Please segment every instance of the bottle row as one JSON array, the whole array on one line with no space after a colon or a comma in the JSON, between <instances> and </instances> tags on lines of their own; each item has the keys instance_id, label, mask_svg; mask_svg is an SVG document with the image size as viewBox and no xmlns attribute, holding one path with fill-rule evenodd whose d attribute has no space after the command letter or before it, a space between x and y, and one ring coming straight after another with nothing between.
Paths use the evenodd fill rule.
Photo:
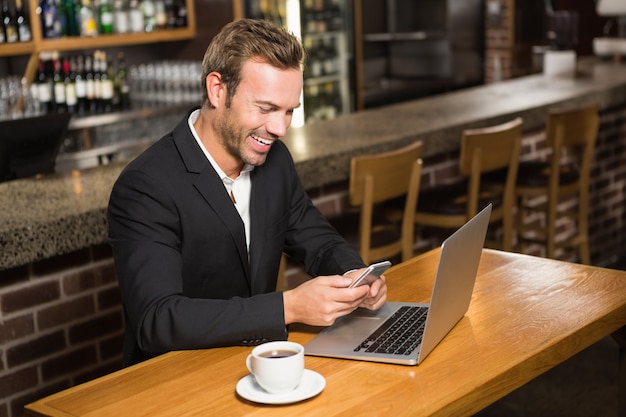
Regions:
<instances>
[{"instance_id":1,"label":"bottle row","mask_svg":"<svg viewBox=\"0 0 626 417\"><path fill-rule=\"evenodd\" d=\"M344 19L344 12L342 9L342 0L301 0L300 11L302 32L306 34L326 33L328 31L339 31L344 30L345 26ZM286 15L286 4L287 0L261 0L257 2L253 1L248 3L247 17L268 20L282 26L287 26Z\"/></svg>"},{"instance_id":2,"label":"bottle row","mask_svg":"<svg viewBox=\"0 0 626 417\"><path fill-rule=\"evenodd\" d=\"M39 108L42 113L57 112L69 112L79 114L90 114L103 113L130 108L130 90L128 82L128 74L123 53L118 53L116 65L114 67L112 58L103 51L96 51L91 55L77 55L61 57L57 52L41 54L36 79L31 85L30 92L33 100L39 104Z\"/></svg>"},{"instance_id":3,"label":"bottle row","mask_svg":"<svg viewBox=\"0 0 626 417\"><path fill-rule=\"evenodd\" d=\"M148 32L185 27L187 26L187 11L185 0L40 0L38 10L41 20L42 33L44 38L55 38L80 36L87 37L93 37L104 34L120 34Z\"/></svg>"},{"instance_id":4,"label":"bottle row","mask_svg":"<svg viewBox=\"0 0 626 417\"><path fill-rule=\"evenodd\" d=\"M333 82L326 82L322 84L310 84L305 86L304 91L304 104L305 118L307 123L322 120L329 120L334 118L343 112L342 97L341 98L340 84L337 80Z\"/></svg>"},{"instance_id":5,"label":"bottle row","mask_svg":"<svg viewBox=\"0 0 626 417\"><path fill-rule=\"evenodd\" d=\"M9 0L1 0L0 19L0 44L6 43L27 42L32 40L32 34L28 16L23 7L23 0L17 0L12 4L10 4Z\"/></svg>"},{"instance_id":6,"label":"bottle row","mask_svg":"<svg viewBox=\"0 0 626 417\"><path fill-rule=\"evenodd\" d=\"M344 30L345 26L344 21L344 13L342 9L342 0L304 0L301 23L304 32L309 34L320 33L324 33L328 31L339 31Z\"/></svg>"},{"instance_id":7,"label":"bottle row","mask_svg":"<svg viewBox=\"0 0 626 417\"><path fill-rule=\"evenodd\" d=\"M303 45L307 54L306 64L304 70L304 75L306 79L327 76L339 75L342 71L342 66L341 61L340 50L338 46L338 38L332 36L321 38L315 38L304 36Z\"/></svg>"},{"instance_id":8,"label":"bottle row","mask_svg":"<svg viewBox=\"0 0 626 417\"><path fill-rule=\"evenodd\" d=\"M0 120L30 117L51 112L70 112L81 116L140 108L168 106L185 104L201 105L201 62L184 60L148 62L128 67L123 53L119 52L115 61L103 51L96 51L92 54L85 55L61 56L56 52L41 54L36 79L29 85L25 79L14 76L0 79Z\"/></svg>"}]
</instances>

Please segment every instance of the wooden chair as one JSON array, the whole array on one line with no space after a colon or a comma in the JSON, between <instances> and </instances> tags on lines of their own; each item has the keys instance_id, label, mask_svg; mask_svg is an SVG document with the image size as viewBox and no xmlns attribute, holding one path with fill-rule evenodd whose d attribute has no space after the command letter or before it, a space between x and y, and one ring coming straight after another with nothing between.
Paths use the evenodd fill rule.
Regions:
<instances>
[{"instance_id":1,"label":"wooden chair","mask_svg":"<svg viewBox=\"0 0 626 417\"><path fill-rule=\"evenodd\" d=\"M359 208L358 248L364 262L368 264L374 261L386 259L401 255L402 262L413 257L414 235L414 218L421 177L421 160L422 142L416 142L403 148L381 154L352 157L349 189L350 203ZM396 222L393 211L383 206L385 202L405 197L400 222Z\"/></svg>"},{"instance_id":2,"label":"wooden chair","mask_svg":"<svg viewBox=\"0 0 626 417\"><path fill-rule=\"evenodd\" d=\"M418 225L449 229L459 228L491 202L493 206L490 223L502 222L502 237L500 243L489 239L486 245L509 251L513 249L515 184L521 143L522 127L523 122L520 117L508 122L494 126L465 130L462 135L459 162L459 169L462 179L454 183L437 186L420 192L415 221ZM482 182L483 174L502 170L506 173L503 185Z\"/></svg>"},{"instance_id":3,"label":"wooden chair","mask_svg":"<svg viewBox=\"0 0 626 417\"><path fill-rule=\"evenodd\" d=\"M554 258L557 250L561 248L577 248L580 261L585 264L590 264L590 256L588 230L589 181L599 123L599 105L595 103L574 109L549 111L546 129L546 140L551 152L548 161L533 161L521 163L517 182L516 193L519 199L518 220L518 238L522 246L533 242L545 245L547 258ZM575 225L573 233L563 238L556 238L559 227L558 220L565 217L571 219ZM539 211L546 217L543 225L535 221L530 224L526 224L529 214ZM563 205L559 206L559 202L566 196L577 196L578 203L573 206ZM540 196L545 197L544 201L537 205L535 199Z\"/></svg>"}]
</instances>

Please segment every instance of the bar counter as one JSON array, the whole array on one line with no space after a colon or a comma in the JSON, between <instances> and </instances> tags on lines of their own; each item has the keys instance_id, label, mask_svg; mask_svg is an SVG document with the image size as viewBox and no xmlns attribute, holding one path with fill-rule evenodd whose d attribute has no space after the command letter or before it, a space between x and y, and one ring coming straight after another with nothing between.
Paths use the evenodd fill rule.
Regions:
<instances>
[{"instance_id":1,"label":"bar counter","mask_svg":"<svg viewBox=\"0 0 626 417\"><path fill-rule=\"evenodd\" d=\"M539 74L342 116L330 121L308 124L301 128L292 128L284 139L293 154L297 169L306 188L311 189L346 180L349 175L349 160L355 155L380 152L400 147L418 139L424 141L424 157L432 156L458 149L461 130L503 122L517 116L523 117L525 130L536 129L544 125L547 108L558 106L574 106L591 101L598 101L603 109L626 105L626 65L581 60L576 77L546 77ZM3 212L0 224L0 270L12 268L106 242L107 233L105 212L111 187L125 163L117 163L89 169L0 183L0 203ZM166 132L159 132L156 138Z\"/></svg>"}]
</instances>

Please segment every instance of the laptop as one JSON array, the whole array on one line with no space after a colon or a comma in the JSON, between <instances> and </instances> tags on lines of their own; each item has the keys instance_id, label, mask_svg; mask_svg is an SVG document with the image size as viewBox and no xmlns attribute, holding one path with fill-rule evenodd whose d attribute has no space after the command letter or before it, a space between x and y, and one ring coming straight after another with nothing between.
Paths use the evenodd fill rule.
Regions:
<instances>
[{"instance_id":1,"label":"laptop","mask_svg":"<svg viewBox=\"0 0 626 417\"><path fill-rule=\"evenodd\" d=\"M409 302L387 302L377 312L360 308L339 319L331 326L324 329L305 345L305 355L361 360L406 365L418 365L423 361L464 315L469 307L492 208L490 204L442 243L437 271L429 304ZM388 320L402 320L400 324L389 325ZM391 335L394 330L401 334Z\"/></svg>"}]
</instances>

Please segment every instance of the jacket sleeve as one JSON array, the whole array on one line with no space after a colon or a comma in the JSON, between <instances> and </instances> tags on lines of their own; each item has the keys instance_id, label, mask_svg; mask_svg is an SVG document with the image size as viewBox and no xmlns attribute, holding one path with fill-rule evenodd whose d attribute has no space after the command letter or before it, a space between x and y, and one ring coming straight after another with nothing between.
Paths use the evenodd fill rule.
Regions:
<instances>
[{"instance_id":1,"label":"jacket sleeve","mask_svg":"<svg viewBox=\"0 0 626 417\"><path fill-rule=\"evenodd\" d=\"M312 276L342 274L350 270L362 268L364 264L357 250L351 245L335 230L312 202L305 190L296 172L292 158L285 148L286 156L292 177L290 194L291 198L287 232L285 239L285 252L303 262L306 272Z\"/></svg>"}]
</instances>

